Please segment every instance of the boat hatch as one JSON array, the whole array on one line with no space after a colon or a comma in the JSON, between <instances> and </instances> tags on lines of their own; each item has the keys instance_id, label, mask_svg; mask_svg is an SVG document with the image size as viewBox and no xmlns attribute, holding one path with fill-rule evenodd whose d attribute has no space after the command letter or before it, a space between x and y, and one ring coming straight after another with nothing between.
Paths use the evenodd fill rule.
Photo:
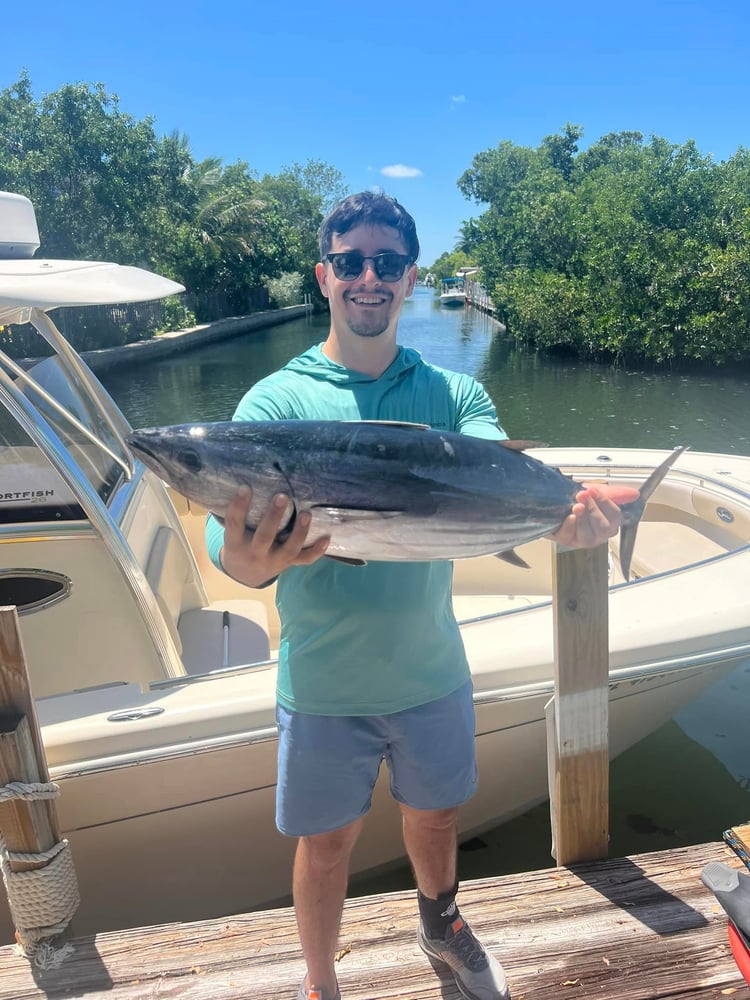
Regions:
<instances>
[{"instance_id":1,"label":"boat hatch","mask_svg":"<svg viewBox=\"0 0 750 1000\"><path fill-rule=\"evenodd\" d=\"M72 480L85 478L105 504L125 472L126 463L116 436L101 409L84 386L80 385L58 356L43 359L25 371L0 351L0 460L0 524L19 524L46 521L68 521L84 519L84 513L69 479L54 467L42 445L56 436L69 457L69 472ZM7 401L5 386L11 386L44 421L37 421L36 440L20 425Z\"/></svg>"},{"instance_id":2,"label":"boat hatch","mask_svg":"<svg viewBox=\"0 0 750 1000\"><path fill-rule=\"evenodd\" d=\"M0 570L0 606L15 606L19 616L42 610L67 597L71 591L72 583L70 579L62 574L49 570L17 568Z\"/></svg>"}]
</instances>

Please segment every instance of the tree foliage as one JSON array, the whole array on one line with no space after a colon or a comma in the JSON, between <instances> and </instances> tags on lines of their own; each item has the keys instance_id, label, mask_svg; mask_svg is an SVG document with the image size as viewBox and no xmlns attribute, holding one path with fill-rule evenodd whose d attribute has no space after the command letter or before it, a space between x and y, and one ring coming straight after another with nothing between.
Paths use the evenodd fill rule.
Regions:
<instances>
[{"instance_id":1,"label":"tree foliage","mask_svg":"<svg viewBox=\"0 0 750 1000\"><path fill-rule=\"evenodd\" d=\"M158 197L158 144L149 118L139 122L120 111L117 97L106 94L102 86L68 85L34 102L29 79L24 73L15 85L0 93L0 188L29 196L34 204L40 224L43 253L51 257L96 256L135 264L149 229L149 208Z\"/></svg>"},{"instance_id":2,"label":"tree foliage","mask_svg":"<svg viewBox=\"0 0 750 1000\"><path fill-rule=\"evenodd\" d=\"M460 250L454 250L456 251L443 253L433 264L428 270L434 276L436 288L439 292L441 280L454 276L459 269L466 267L473 266L473 261L464 251Z\"/></svg>"},{"instance_id":3,"label":"tree foliage","mask_svg":"<svg viewBox=\"0 0 750 1000\"><path fill-rule=\"evenodd\" d=\"M14 85L0 92L0 189L27 195L35 206L42 242L40 256L109 260L151 268L182 282L194 297L198 319L213 318L210 303L221 300L223 312L248 311L249 304L267 295L268 282L288 275L305 275L305 290L315 291L312 278L317 257L316 233L327 207L346 192L340 172L317 159L291 165L278 174L259 177L246 162L225 165L218 157L195 161L187 137L176 132L157 137L151 117L138 121L121 110L117 96L107 93L102 84L68 84L36 101L26 72ZM284 287L298 287L296 277Z\"/></svg>"},{"instance_id":4,"label":"tree foliage","mask_svg":"<svg viewBox=\"0 0 750 1000\"><path fill-rule=\"evenodd\" d=\"M543 347L567 349L579 354L650 359L659 363L681 358L725 362L750 359L750 283L750 154L742 149L720 165L701 155L692 141L677 146L653 135L648 141L638 132L612 133L579 152L580 127L567 124L560 135L546 137L536 150L503 142L494 149L478 153L458 184L465 196L487 206L478 218L463 224L461 247L481 265L484 282L509 329L518 339Z\"/></svg>"}]
</instances>

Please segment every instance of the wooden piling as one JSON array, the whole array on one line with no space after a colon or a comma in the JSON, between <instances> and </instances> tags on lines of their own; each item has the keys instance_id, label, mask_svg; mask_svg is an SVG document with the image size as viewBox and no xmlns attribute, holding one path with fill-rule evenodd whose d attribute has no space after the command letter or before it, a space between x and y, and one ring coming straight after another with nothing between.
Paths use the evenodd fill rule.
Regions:
<instances>
[{"instance_id":1,"label":"wooden piling","mask_svg":"<svg viewBox=\"0 0 750 1000\"><path fill-rule=\"evenodd\" d=\"M24 657L16 608L3 606L0 610L0 789L17 784L36 787L33 795L39 796L40 786L49 785L49 774ZM5 844L7 868L11 876L47 868L51 863L60 864L61 833L53 797L20 798L0 799L0 836ZM56 903L52 904L50 913L59 907L72 907L77 895L74 872L70 868L64 878L65 889ZM19 920L17 926L19 938L26 947L33 949L40 938L59 935L59 929L48 934L35 928L22 928ZM17 904L21 900L11 895L11 911L15 898ZM51 927L59 922L53 918Z\"/></svg>"},{"instance_id":2,"label":"wooden piling","mask_svg":"<svg viewBox=\"0 0 750 1000\"><path fill-rule=\"evenodd\" d=\"M29 723L30 737L36 758L39 762L40 780L45 781L49 780L45 754L26 667L22 645L16 609L12 606L0 607L0 719L6 722L10 719L25 717Z\"/></svg>"},{"instance_id":3,"label":"wooden piling","mask_svg":"<svg viewBox=\"0 0 750 1000\"><path fill-rule=\"evenodd\" d=\"M608 702L609 651L608 616L608 551L605 545L596 548L567 550L555 545L553 583L555 674L554 725L549 749L552 826L554 853L558 866L606 858L609 838L608 797L609 791Z\"/></svg>"},{"instance_id":4,"label":"wooden piling","mask_svg":"<svg viewBox=\"0 0 750 1000\"><path fill-rule=\"evenodd\" d=\"M49 800L25 801L17 798L0 804L0 831L9 854L9 867L12 872L27 871L47 866L47 861L16 860L15 854L42 854L52 848L60 840L56 828L56 811ZM14 728L9 730L0 721L0 787L16 782L35 783L49 780L41 776L39 762L35 756L29 723L25 716L20 718Z\"/></svg>"}]
</instances>

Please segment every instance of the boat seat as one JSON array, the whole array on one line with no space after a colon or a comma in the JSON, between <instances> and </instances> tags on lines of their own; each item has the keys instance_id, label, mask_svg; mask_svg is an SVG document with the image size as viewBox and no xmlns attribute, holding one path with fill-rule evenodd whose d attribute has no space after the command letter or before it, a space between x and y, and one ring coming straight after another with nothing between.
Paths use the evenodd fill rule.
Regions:
<instances>
[{"instance_id":1,"label":"boat seat","mask_svg":"<svg viewBox=\"0 0 750 1000\"><path fill-rule=\"evenodd\" d=\"M267 611L263 602L251 600L227 600L184 612L180 617L178 629L182 644L182 658L187 674L195 674L230 666L236 666L266 661L270 658ZM229 612L228 625L228 639L226 662L224 655L224 611Z\"/></svg>"},{"instance_id":2,"label":"boat seat","mask_svg":"<svg viewBox=\"0 0 750 1000\"><path fill-rule=\"evenodd\" d=\"M267 610L262 601L244 599L219 602L203 607L200 602L201 592L196 584L194 567L183 542L172 528L163 525L157 529L147 562L145 574L187 673L202 673L221 668L270 659ZM229 655L224 663L224 611L229 612Z\"/></svg>"},{"instance_id":3,"label":"boat seat","mask_svg":"<svg viewBox=\"0 0 750 1000\"><path fill-rule=\"evenodd\" d=\"M642 578L658 573L672 571L685 565L718 556L728 550L686 524L666 521L642 521L639 526L631 566L631 577ZM610 547L619 569L619 537L610 540Z\"/></svg>"}]
</instances>

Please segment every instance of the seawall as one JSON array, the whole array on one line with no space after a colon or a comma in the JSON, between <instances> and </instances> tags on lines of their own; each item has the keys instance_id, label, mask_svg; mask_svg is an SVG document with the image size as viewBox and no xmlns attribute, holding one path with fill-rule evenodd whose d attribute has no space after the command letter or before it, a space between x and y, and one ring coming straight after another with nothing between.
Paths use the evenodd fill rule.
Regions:
<instances>
[{"instance_id":1,"label":"seawall","mask_svg":"<svg viewBox=\"0 0 750 1000\"><path fill-rule=\"evenodd\" d=\"M268 310L244 316L227 318L183 330L165 333L157 337L117 347L82 352L81 356L93 371L99 373L114 367L124 367L163 358L210 343L228 339L255 330L274 326L306 316L306 308L304 304L275 310Z\"/></svg>"}]
</instances>

